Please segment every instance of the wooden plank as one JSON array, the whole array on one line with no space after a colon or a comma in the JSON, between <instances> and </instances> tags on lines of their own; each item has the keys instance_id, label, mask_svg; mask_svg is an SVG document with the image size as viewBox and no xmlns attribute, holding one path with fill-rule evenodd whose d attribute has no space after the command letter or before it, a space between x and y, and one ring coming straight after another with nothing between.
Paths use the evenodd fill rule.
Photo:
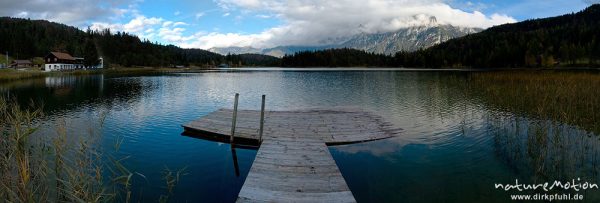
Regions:
<instances>
[{"instance_id":1,"label":"wooden plank","mask_svg":"<svg viewBox=\"0 0 600 203\"><path fill-rule=\"evenodd\" d=\"M248 175L238 197L237 202L356 202L344 179L327 148L324 142L318 140L302 138L296 138L294 139L272 139L264 140L259 150Z\"/></svg>"},{"instance_id":2,"label":"wooden plank","mask_svg":"<svg viewBox=\"0 0 600 203\"><path fill-rule=\"evenodd\" d=\"M310 109L308 110L280 111L266 111L263 132L263 140L255 159L237 200L239 202L356 202L325 144L344 144L384 139L398 135L401 129L386 121L380 116L367 112L355 109ZM220 109L199 119L183 125L188 130L203 132L226 138L230 135L232 115L233 111L229 109ZM237 115L235 138L245 138L259 142L260 111L252 110L238 110Z\"/></svg>"},{"instance_id":3,"label":"wooden plank","mask_svg":"<svg viewBox=\"0 0 600 203\"><path fill-rule=\"evenodd\" d=\"M389 138L398 134L397 128L394 128L393 124L385 121L379 116L371 113L358 110L318 110L276 111L266 111L263 134L263 139L276 138L306 137L326 142L328 144L361 142ZM187 128L203 132L208 132L219 135L225 136L229 136L231 127L232 109L220 109L197 120L183 126ZM260 111L252 110L238 110L236 129L237 134L236 137L240 137L248 139L258 139L260 119Z\"/></svg>"}]
</instances>

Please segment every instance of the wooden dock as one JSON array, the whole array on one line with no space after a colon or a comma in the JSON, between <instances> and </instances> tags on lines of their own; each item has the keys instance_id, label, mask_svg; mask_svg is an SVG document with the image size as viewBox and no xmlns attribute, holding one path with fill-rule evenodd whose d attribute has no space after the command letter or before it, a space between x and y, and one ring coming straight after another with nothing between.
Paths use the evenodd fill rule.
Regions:
<instances>
[{"instance_id":1,"label":"wooden dock","mask_svg":"<svg viewBox=\"0 0 600 203\"><path fill-rule=\"evenodd\" d=\"M326 145L348 144L383 139L396 136L401 129L395 128L381 117L369 112L352 109L311 109L292 111L266 111L262 139L259 135L260 117L260 111L248 110L238 110L236 126L234 137L234 143L242 142L252 145L259 146L259 150L237 199L238 202L356 202ZM233 113L232 109L221 109L182 126L188 131L206 135L210 139L226 142L230 141Z\"/></svg>"},{"instance_id":2,"label":"wooden dock","mask_svg":"<svg viewBox=\"0 0 600 203\"><path fill-rule=\"evenodd\" d=\"M264 141L261 145L247 177L239 194L237 202L350 202L355 202L354 198L325 144L321 141L308 139L304 140L294 139L270 139Z\"/></svg>"},{"instance_id":3,"label":"wooden dock","mask_svg":"<svg viewBox=\"0 0 600 203\"><path fill-rule=\"evenodd\" d=\"M284 111L266 111L265 115L263 139L266 140L274 138L309 138L322 141L329 145L347 144L361 142L383 139L397 135L401 129L395 127L390 123L385 121L382 117L369 112L353 109L310 109L308 110ZM184 129L188 132L224 138L228 139L231 134L232 116L233 110L229 109L220 109L199 119L183 125ZM254 110L238 110L235 137L236 140L247 141L258 144L259 136L260 111Z\"/></svg>"}]
</instances>

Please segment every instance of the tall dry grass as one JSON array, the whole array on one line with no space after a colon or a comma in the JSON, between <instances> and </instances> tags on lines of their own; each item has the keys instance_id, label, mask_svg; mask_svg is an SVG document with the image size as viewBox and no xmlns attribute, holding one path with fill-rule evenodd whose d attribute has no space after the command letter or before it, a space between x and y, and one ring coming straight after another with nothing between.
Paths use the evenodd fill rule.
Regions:
<instances>
[{"instance_id":1,"label":"tall dry grass","mask_svg":"<svg viewBox=\"0 0 600 203\"><path fill-rule=\"evenodd\" d=\"M35 119L40 117L43 112L41 107L32 104L27 107L23 107L16 103L0 97L0 199L4 202L21 202L25 203L54 202L132 202L132 181L134 176L146 177L142 174L129 170L124 163L129 157L123 157L117 158L103 153L100 145L101 131L106 114L101 114L98 125L91 126L87 132L70 135L67 123L63 120L58 122L55 128L56 134L52 135L37 133L40 128ZM166 195L161 195L159 202L166 202L173 193L173 189L177 184L182 176L186 174L184 169L173 172L167 168L164 173ZM120 149L123 139L118 139L113 147L116 151Z\"/></svg>"},{"instance_id":2,"label":"tall dry grass","mask_svg":"<svg viewBox=\"0 0 600 203\"><path fill-rule=\"evenodd\" d=\"M580 72L531 71L505 71L503 72L491 72L475 73L471 75L470 80L475 91L484 102L498 110L512 112L524 116L533 117L546 120L553 120L580 127L586 130L600 134L600 98L600 74L596 73Z\"/></svg>"},{"instance_id":3,"label":"tall dry grass","mask_svg":"<svg viewBox=\"0 0 600 203\"><path fill-rule=\"evenodd\" d=\"M596 135L600 135L600 74L592 72L521 71L506 71L504 72L494 72L472 73L469 78L471 93L492 112L487 119L494 128L489 130L494 136L495 149L497 156L505 161L508 166L522 175L535 181L569 180L573 178L580 178L591 181L600 180L600 139ZM600 194L589 195L589 197L600 198Z\"/></svg>"}]
</instances>

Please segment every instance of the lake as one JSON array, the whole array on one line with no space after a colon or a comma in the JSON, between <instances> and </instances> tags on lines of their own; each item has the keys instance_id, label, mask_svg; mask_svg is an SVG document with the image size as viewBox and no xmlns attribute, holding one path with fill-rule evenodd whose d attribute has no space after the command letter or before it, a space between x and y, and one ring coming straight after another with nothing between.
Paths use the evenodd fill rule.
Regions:
<instances>
[{"instance_id":1,"label":"lake","mask_svg":"<svg viewBox=\"0 0 600 203\"><path fill-rule=\"evenodd\" d=\"M454 71L426 71L379 69L236 69L197 73L176 73L144 76L112 77L100 75L51 77L0 84L0 92L24 105L31 101L44 104L45 115L36 121L44 128L37 134L50 137L56 134L54 127L60 122L65 122L71 139L101 125L101 146L104 153L113 157L128 157L123 163L130 170L140 175L133 176L132 195L134 202L157 201L166 191L163 170L167 168L174 170L185 168L185 172L169 199L175 202L234 202L257 152L252 149L238 149L232 152L229 145L182 135L183 129L181 125L221 108L232 108L234 93L240 93L239 109L260 109L261 95L266 94L266 110L283 110L308 108L351 107L375 112L403 130L400 136L389 139L356 144L329 146L330 151L348 185L358 202L507 202L515 191L506 192L494 187L495 183L534 183L557 180L568 181L579 178L590 183L600 183L599 170L596 164L600 158L596 104L585 104L582 116L575 111L564 111L567 115L553 119L539 115L552 110L528 111L526 102L537 104L537 98L531 98L517 91L514 102L503 103L503 90L487 88L484 80L475 75L485 73ZM600 190L577 191L591 202L600 200ZM595 90L581 90L580 95L595 95ZM589 116L585 121L566 118ZM598 72L579 73L598 77ZM538 103L551 103L551 98ZM122 139L117 151L115 144Z\"/></svg>"}]
</instances>

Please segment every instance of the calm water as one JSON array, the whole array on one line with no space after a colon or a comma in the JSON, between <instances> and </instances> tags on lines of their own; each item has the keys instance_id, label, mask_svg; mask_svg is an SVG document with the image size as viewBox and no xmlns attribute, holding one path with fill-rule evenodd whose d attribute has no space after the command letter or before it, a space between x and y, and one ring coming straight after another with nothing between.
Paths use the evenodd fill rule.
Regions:
<instances>
[{"instance_id":1,"label":"calm water","mask_svg":"<svg viewBox=\"0 0 600 203\"><path fill-rule=\"evenodd\" d=\"M238 149L233 154L229 145L183 136L181 125L222 107L231 107L234 93L240 92L240 109L260 109L260 95L267 94L267 109L272 110L342 106L357 107L376 112L404 130L400 137L365 143L330 147L331 153L358 202L507 202L511 193L494 189L494 183L513 183L517 178L527 183L559 177L569 180L580 177L586 181L600 183L595 165L598 158L598 140L595 134L570 126L558 124L549 133L561 138L552 144L560 144L560 150L550 150L542 155L532 150L539 146L527 136L536 130L528 126L545 122L492 109L474 93L465 80L470 73L456 72L414 72L382 70L374 71L303 71L259 70L159 75L157 76L125 77L83 76L56 77L0 84L0 92L26 103L31 99L37 103L44 103L46 114L39 122L50 127L63 120L68 124L70 134L84 133L99 122L101 115L107 115L102 131L102 145L107 154L117 157L130 156L125 165L146 177L136 176L133 188L135 201L156 201L161 194L167 194L161 172L166 167L173 169L187 167L187 174L176 187L172 200L178 202L230 202L234 201L252 164L256 150ZM582 192L590 201L597 200L599 191ZM123 138L123 144L117 153L114 149L114 142ZM239 168L239 177L233 164L235 154ZM550 170L539 172L540 165ZM52 129L41 132L51 136ZM558 163L550 166L545 163Z\"/></svg>"}]
</instances>

